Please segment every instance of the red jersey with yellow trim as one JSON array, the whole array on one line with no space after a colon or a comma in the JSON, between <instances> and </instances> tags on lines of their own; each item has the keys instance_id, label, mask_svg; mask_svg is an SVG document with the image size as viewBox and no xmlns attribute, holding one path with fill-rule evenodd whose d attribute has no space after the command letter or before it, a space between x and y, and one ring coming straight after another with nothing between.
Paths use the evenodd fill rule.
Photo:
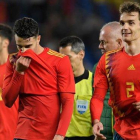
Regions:
<instances>
[{"instance_id":1,"label":"red jersey with yellow trim","mask_svg":"<svg viewBox=\"0 0 140 140\"><path fill-rule=\"evenodd\" d=\"M2 87L5 74L6 63L2 65L0 65L0 140L13 140L16 129L17 124L18 112L18 101L10 108L6 107L3 101L1 96L2 94Z\"/></svg>"},{"instance_id":2,"label":"red jersey with yellow trim","mask_svg":"<svg viewBox=\"0 0 140 140\"><path fill-rule=\"evenodd\" d=\"M102 57L99 62L96 70L94 83L94 87L100 89L106 89L110 88L110 97L109 104L113 109L116 121L114 128L121 136L123 138L126 140L133 140L135 139L140 140L140 112L139 112L135 109L134 108L132 104L133 103L140 101L140 54L139 54L135 56L129 56L123 49L115 51L113 51L109 52L102 56ZM103 93L98 93L103 97L104 97Z\"/></svg>"},{"instance_id":3,"label":"red jersey with yellow trim","mask_svg":"<svg viewBox=\"0 0 140 140\"><path fill-rule=\"evenodd\" d=\"M38 55L36 54L31 50L27 50L26 52L17 54L18 55L29 57L32 59L31 65L30 66L26 71L24 75L24 80L22 84L20 89L20 93L28 94L45 95L51 95L56 94L59 92L70 92L74 93L74 87L72 83L74 78L73 78L71 66L70 62L68 57L64 55L52 50L46 47L42 53ZM69 70L65 71L66 65L68 67L67 69Z\"/></svg>"},{"instance_id":4,"label":"red jersey with yellow trim","mask_svg":"<svg viewBox=\"0 0 140 140\"><path fill-rule=\"evenodd\" d=\"M39 55L35 54L32 50L28 50L23 53L19 53L18 55L27 57L31 58L31 62L29 68L25 72L22 83L21 82L19 97L20 95L19 113L19 117L17 129L15 136L15 138L34 140L52 140L57 130L59 135L63 135L66 131L65 123L64 125L60 119L60 97L62 93L66 94L70 93L71 94L75 93L75 87L74 78L71 65L68 56L59 53L48 48L45 48L43 52ZM12 66L9 60L7 63L7 68L12 69L13 67L13 71L9 71L6 76L4 85L3 89L5 89L9 82L9 75L13 75L14 71L14 60ZM60 120L60 126L62 126L64 130L58 131L58 125ZM10 58L15 56L12 56L8 59L11 60ZM65 116L63 114L62 118Z\"/></svg>"}]
</instances>

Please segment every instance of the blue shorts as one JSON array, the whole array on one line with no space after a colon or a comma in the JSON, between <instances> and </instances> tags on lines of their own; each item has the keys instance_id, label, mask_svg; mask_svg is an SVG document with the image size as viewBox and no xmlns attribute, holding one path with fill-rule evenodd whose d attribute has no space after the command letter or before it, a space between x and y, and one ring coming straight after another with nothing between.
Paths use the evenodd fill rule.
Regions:
<instances>
[{"instance_id":1,"label":"blue shorts","mask_svg":"<svg viewBox=\"0 0 140 140\"><path fill-rule=\"evenodd\" d=\"M113 140L124 140L118 133L114 132Z\"/></svg>"},{"instance_id":2,"label":"blue shorts","mask_svg":"<svg viewBox=\"0 0 140 140\"><path fill-rule=\"evenodd\" d=\"M23 139L19 139L15 138L14 140L25 140Z\"/></svg>"}]
</instances>

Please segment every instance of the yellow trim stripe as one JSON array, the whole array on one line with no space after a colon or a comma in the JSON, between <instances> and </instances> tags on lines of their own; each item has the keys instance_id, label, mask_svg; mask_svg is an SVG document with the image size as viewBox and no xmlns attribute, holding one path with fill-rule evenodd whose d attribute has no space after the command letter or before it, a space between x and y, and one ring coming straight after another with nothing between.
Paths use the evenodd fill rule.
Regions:
<instances>
[{"instance_id":1,"label":"yellow trim stripe","mask_svg":"<svg viewBox=\"0 0 140 140\"><path fill-rule=\"evenodd\" d=\"M114 124L114 120L113 109L111 112L111 119L112 131L113 135L114 133L114 129L113 128Z\"/></svg>"},{"instance_id":2,"label":"yellow trim stripe","mask_svg":"<svg viewBox=\"0 0 140 140\"><path fill-rule=\"evenodd\" d=\"M120 49L109 51L106 53L108 55L112 53L118 52L119 51L123 49L121 47Z\"/></svg>"},{"instance_id":3,"label":"yellow trim stripe","mask_svg":"<svg viewBox=\"0 0 140 140\"><path fill-rule=\"evenodd\" d=\"M58 57L63 58L65 55L62 54L52 50L50 50L47 52L49 55L53 55Z\"/></svg>"}]
</instances>

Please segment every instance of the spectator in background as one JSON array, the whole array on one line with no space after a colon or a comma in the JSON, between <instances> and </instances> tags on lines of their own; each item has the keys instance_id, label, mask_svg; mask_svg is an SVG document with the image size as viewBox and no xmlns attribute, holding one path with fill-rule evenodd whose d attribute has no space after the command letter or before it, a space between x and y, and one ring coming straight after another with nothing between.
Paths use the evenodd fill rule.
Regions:
<instances>
[{"instance_id":1,"label":"spectator in background","mask_svg":"<svg viewBox=\"0 0 140 140\"><path fill-rule=\"evenodd\" d=\"M119 22L113 21L115 22L110 22L104 25L100 31L99 40L100 41L99 48L100 49L102 54L106 53L106 52L115 50L120 49L123 47L123 43L121 31L121 26ZM105 135L108 140L112 140L113 138L113 131L114 119L112 109L108 104L108 102L110 95L110 91L108 90L106 95L105 97L103 110L101 118L101 122L102 122L104 126L104 130L102 131L103 135ZM95 70L98 63L94 65L93 70L93 80L94 78ZM93 90L94 92L94 87ZM94 81L93 82L94 84Z\"/></svg>"},{"instance_id":2,"label":"spectator in background","mask_svg":"<svg viewBox=\"0 0 140 140\"><path fill-rule=\"evenodd\" d=\"M6 63L8 56L8 47L11 41L13 36L13 32L11 28L7 25L3 24L0 24L0 140L13 140L17 125L18 113L18 100L16 100L16 101L11 108L7 108L4 103L2 99L2 88L4 77L5 77Z\"/></svg>"},{"instance_id":3,"label":"spectator in background","mask_svg":"<svg viewBox=\"0 0 140 140\"><path fill-rule=\"evenodd\" d=\"M84 68L83 61L85 54L85 46L82 40L79 38L75 36L69 36L62 39L59 44L59 52L68 56L71 62L72 67L75 80L76 93L74 97L74 106L72 118L67 132L66 135L65 140L93 140L94 138L92 131L91 117L90 110L90 102L92 95L92 73L88 70Z\"/></svg>"}]
</instances>

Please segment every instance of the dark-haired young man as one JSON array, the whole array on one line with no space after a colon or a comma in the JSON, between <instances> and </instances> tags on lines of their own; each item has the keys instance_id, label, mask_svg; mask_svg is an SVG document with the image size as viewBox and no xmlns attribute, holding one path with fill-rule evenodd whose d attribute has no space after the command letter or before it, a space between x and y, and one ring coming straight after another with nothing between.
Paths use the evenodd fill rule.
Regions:
<instances>
[{"instance_id":1,"label":"dark-haired young man","mask_svg":"<svg viewBox=\"0 0 140 140\"><path fill-rule=\"evenodd\" d=\"M16 129L17 124L18 112L18 100L15 102L11 108L7 108L4 103L1 96L2 96L2 88L3 82L5 75L6 63L8 56L8 47L11 41L13 36L13 32L11 28L7 25L3 24L0 24L0 140L13 140Z\"/></svg>"},{"instance_id":2,"label":"dark-haired young man","mask_svg":"<svg viewBox=\"0 0 140 140\"><path fill-rule=\"evenodd\" d=\"M107 53L102 56L99 62L95 73L94 84L95 91L93 97L91 101L91 105L92 119L94 123L93 129L94 135L103 140L107 138L99 132L104 128L102 124L100 121L99 122L103 106L103 102L108 86L110 89L110 96L109 105L113 108L113 112L115 117L115 123L114 128L117 133L115 133L114 140L140 140L140 82L139 78L140 72L140 46L139 48L140 42L140 5L135 2L124 2L120 7L120 23L122 27L122 31L121 29L123 39L126 43L123 49Z\"/></svg>"},{"instance_id":3,"label":"dark-haired young man","mask_svg":"<svg viewBox=\"0 0 140 140\"><path fill-rule=\"evenodd\" d=\"M85 56L85 46L82 40L79 38L75 36L69 36L62 39L59 44L59 52L68 56L70 56L69 57L72 67L75 80L76 93L74 97L74 106L72 118L67 132L66 135L65 140L93 140L94 138L92 131L91 117L90 108L90 102L92 95L92 73L84 67L83 60Z\"/></svg>"},{"instance_id":4,"label":"dark-haired young man","mask_svg":"<svg viewBox=\"0 0 140 140\"><path fill-rule=\"evenodd\" d=\"M40 44L40 38L38 26L37 22L30 18L25 17L16 21L14 25L15 38L16 44L19 50L17 54L9 56L7 63L7 69L4 81L3 90L2 96L5 103L8 107L12 106L18 95L20 100L19 107L19 116L17 128L15 136L16 139L31 140L63 140L69 124L71 117L73 109L73 105L75 88L74 79L70 62L68 57L52 50L48 48L43 48ZM62 103L62 109L60 115L60 107Z\"/></svg>"}]
</instances>

